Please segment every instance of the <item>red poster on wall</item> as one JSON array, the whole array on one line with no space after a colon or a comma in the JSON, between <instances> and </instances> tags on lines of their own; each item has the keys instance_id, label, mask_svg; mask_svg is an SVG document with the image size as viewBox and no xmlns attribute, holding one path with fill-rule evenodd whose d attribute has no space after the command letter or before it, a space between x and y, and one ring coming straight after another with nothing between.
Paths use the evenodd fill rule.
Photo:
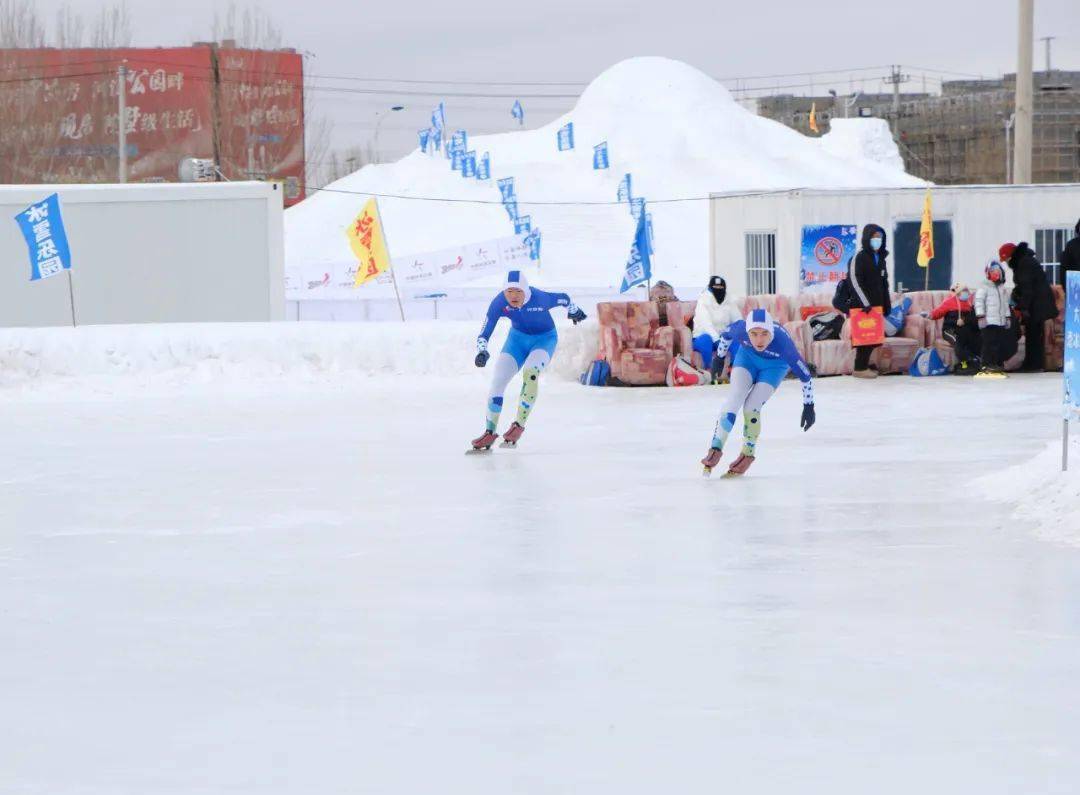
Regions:
<instances>
[{"instance_id":1,"label":"red poster on wall","mask_svg":"<svg viewBox=\"0 0 1080 795\"><path fill-rule=\"evenodd\" d=\"M288 205L303 197L304 147L303 80L302 57L294 52L224 49L210 44L184 48L108 49L0 49L0 181L9 184L111 182L119 180L119 66L125 65L127 180L131 182L178 181L180 162L191 157L216 161L227 179L280 179Z\"/></svg>"}]
</instances>

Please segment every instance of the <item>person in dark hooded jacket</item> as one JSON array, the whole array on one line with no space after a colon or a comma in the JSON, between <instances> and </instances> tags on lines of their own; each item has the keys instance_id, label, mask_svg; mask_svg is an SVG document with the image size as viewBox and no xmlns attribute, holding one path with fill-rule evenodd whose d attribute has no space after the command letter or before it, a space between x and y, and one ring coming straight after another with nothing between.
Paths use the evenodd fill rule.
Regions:
<instances>
[{"instance_id":1,"label":"person in dark hooded jacket","mask_svg":"<svg viewBox=\"0 0 1080 795\"><path fill-rule=\"evenodd\" d=\"M1045 322L1058 316L1057 308L1046 272L1026 242L1006 243L999 248L999 257L1013 272L1013 284L1012 301L1021 315L1025 341L1025 356L1021 370L1032 372L1043 371L1045 367Z\"/></svg>"},{"instance_id":2,"label":"person in dark hooded jacket","mask_svg":"<svg viewBox=\"0 0 1080 795\"><path fill-rule=\"evenodd\" d=\"M867 224L862 231L860 251L856 254L851 269L850 279L852 299L851 309L859 308L868 312L873 307L880 307L884 315L888 315L892 308L888 273L886 261L889 253L886 247L887 237L883 228L874 224ZM869 369L869 361L877 345L857 346L854 370L855 377L870 378L876 377L877 373Z\"/></svg>"},{"instance_id":3,"label":"person in dark hooded jacket","mask_svg":"<svg viewBox=\"0 0 1080 795\"><path fill-rule=\"evenodd\" d=\"M1071 271L1080 271L1080 221L1078 221L1075 228L1076 236L1067 243L1063 250L1060 261L1059 277L1061 286L1065 288L1067 281L1067 273Z\"/></svg>"}]
</instances>

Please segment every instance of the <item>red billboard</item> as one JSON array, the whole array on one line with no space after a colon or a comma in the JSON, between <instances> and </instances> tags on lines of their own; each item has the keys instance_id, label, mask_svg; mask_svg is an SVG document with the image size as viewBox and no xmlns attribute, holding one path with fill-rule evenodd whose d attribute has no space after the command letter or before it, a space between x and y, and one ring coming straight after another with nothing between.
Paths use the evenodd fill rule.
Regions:
<instances>
[{"instance_id":1,"label":"red billboard","mask_svg":"<svg viewBox=\"0 0 1080 795\"><path fill-rule=\"evenodd\" d=\"M151 49L0 49L0 182L13 183L116 182L119 177L119 66L125 66L127 179L131 182L177 181L180 162L189 157L215 160L227 179L275 179L283 181L287 205L302 199L304 159L302 58L293 52L231 50L210 45L181 48Z\"/></svg>"}]
</instances>

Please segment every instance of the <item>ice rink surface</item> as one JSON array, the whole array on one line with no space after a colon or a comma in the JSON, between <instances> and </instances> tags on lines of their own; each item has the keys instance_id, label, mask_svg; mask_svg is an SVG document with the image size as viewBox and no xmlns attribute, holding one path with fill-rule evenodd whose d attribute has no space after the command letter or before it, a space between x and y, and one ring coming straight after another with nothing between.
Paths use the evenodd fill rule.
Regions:
<instances>
[{"instance_id":1,"label":"ice rink surface","mask_svg":"<svg viewBox=\"0 0 1080 795\"><path fill-rule=\"evenodd\" d=\"M4 454L0 467L0 792L15 794L406 793L1076 793L1080 772L1080 549L1039 539L1004 506L967 491L969 479L1025 462L1059 433L1059 375L977 383L962 379L824 379L817 384L819 424L807 435L798 431L799 388L787 382L766 409L758 462L743 481L703 480L699 466L724 389L593 389L547 382L520 449L467 458L463 448L481 430L486 373L459 378L387 378L117 389L78 383L0 393Z\"/></svg>"}]
</instances>

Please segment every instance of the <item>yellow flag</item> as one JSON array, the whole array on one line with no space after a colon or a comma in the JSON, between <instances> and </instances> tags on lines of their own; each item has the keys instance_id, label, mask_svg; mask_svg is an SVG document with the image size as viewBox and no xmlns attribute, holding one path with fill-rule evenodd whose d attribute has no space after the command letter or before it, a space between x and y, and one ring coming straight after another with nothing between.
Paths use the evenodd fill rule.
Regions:
<instances>
[{"instance_id":1,"label":"yellow flag","mask_svg":"<svg viewBox=\"0 0 1080 795\"><path fill-rule=\"evenodd\" d=\"M358 265L354 286L359 286L382 273L390 269L391 265L376 201L373 197L367 203L357 217L345 230L350 246L358 261Z\"/></svg>"},{"instance_id":2,"label":"yellow flag","mask_svg":"<svg viewBox=\"0 0 1080 795\"><path fill-rule=\"evenodd\" d=\"M928 187L924 200L917 256L917 262L920 267L927 268L934 255L933 224L931 206L931 193Z\"/></svg>"},{"instance_id":3,"label":"yellow flag","mask_svg":"<svg viewBox=\"0 0 1080 795\"><path fill-rule=\"evenodd\" d=\"M819 129L817 124L816 115L816 103L817 102L813 103L810 111L809 120L809 126L811 131L815 133L819 133Z\"/></svg>"}]
</instances>

